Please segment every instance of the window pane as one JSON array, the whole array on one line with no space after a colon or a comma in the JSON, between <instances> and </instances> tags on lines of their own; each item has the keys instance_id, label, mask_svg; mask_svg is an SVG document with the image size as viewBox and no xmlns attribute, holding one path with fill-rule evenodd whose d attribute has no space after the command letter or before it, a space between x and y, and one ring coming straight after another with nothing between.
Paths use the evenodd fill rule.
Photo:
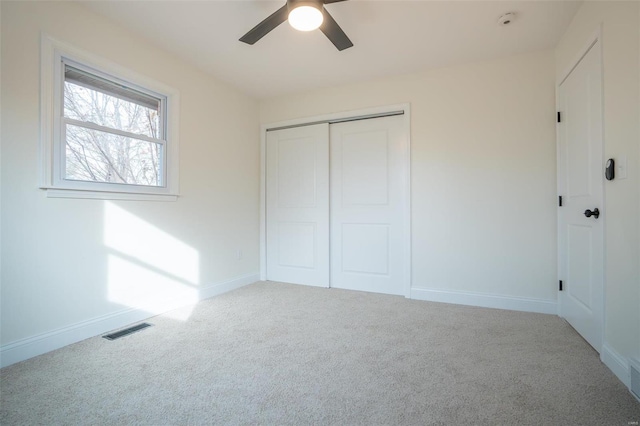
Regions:
<instances>
[{"instance_id":1,"label":"window pane","mask_svg":"<svg viewBox=\"0 0 640 426\"><path fill-rule=\"evenodd\" d=\"M155 109L92 89L68 81L64 83L64 117L92 123L132 133L159 139L163 138L160 129L159 107Z\"/></svg>"},{"instance_id":2,"label":"window pane","mask_svg":"<svg viewBox=\"0 0 640 426\"><path fill-rule=\"evenodd\" d=\"M110 183L132 184L150 186L162 186L161 174L162 146L163 145L67 124L66 129L66 179Z\"/></svg>"}]
</instances>

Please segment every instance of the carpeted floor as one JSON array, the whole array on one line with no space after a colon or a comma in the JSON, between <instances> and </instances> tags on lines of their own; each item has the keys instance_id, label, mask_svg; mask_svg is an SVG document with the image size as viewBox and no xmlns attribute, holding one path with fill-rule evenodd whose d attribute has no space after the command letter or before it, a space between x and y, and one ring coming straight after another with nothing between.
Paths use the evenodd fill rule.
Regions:
<instances>
[{"instance_id":1,"label":"carpeted floor","mask_svg":"<svg viewBox=\"0 0 640 426\"><path fill-rule=\"evenodd\" d=\"M249 424L422 425L426 424L625 425L640 421L640 404L598 359L598 354L561 319L553 316L415 301L399 297L265 282L257 283L198 304L186 322L165 314L148 320L155 326L115 341L93 338L0 370L1 411L0 425L115 425L138 424L150 425Z\"/></svg>"}]
</instances>

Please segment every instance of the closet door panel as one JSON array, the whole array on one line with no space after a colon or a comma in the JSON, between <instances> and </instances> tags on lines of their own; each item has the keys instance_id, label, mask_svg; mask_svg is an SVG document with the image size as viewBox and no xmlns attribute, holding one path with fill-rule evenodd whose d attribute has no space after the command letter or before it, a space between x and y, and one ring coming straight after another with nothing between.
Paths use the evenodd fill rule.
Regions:
<instances>
[{"instance_id":1,"label":"closet door panel","mask_svg":"<svg viewBox=\"0 0 640 426\"><path fill-rule=\"evenodd\" d=\"M266 146L266 212L267 280L327 287L329 286L329 133L328 124L315 125L267 132Z\"/></svg>"},{"instance_id":2,"label":"closet door panel","mask_svg":"<svg viewBox=\"0 0 640 426\"><path fill-rule=\"evenodd\" d=\"M403 208L405 195L403 184L403 150L407 142L402 117L386 117L373 119L341 123L331 125L331 189L331 287L391 294L405 294L404 279L406 258L403 241L404 223Z\"/></svg>"}]
</instances>

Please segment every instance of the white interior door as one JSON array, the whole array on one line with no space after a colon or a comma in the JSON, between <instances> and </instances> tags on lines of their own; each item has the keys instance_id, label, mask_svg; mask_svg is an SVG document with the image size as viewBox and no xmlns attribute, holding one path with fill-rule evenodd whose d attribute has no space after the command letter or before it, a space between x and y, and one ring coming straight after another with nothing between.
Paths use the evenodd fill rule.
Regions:
<instances>
[{"instance_id":1,"label":"white interior door","mask_svg":"<svg viewBox=\"0 0 640 426\"><path fill-rule=\"evenodd\" d=\"M563 198L563 206L559 208L559 273L564 289L559 293L560 313L599 353L602 345L603 303L603 266L603 169L601 49L597 41L559 87L559 106L561 117L558 134L559 152L559 184L560 194ZM589 214L598 207L599 216Z\"/></svg>"},{"instance_id":2,"label":"white interior door","mask_svg":"<svg viewBox=\"0 0 640 426\"><path fill-rule=\"evenodd\" d=\"M329 287L329 124L315 125L267 132L266 142L266 272L268 280Z\"/></svg>"},{"instance_id":3,"label":"white interior door","mask_svg":"<svg viewBox=\"0 0 640 426\"><path fill-rule=\"evenodd\" d=\"M404 209L407 198L405 180L405 156L408 140L402 116L387 117L332 124L330 129L331 155L331 287L391 294L406 294L407 257L405 236Z\"/></svg>"}]
</instances>

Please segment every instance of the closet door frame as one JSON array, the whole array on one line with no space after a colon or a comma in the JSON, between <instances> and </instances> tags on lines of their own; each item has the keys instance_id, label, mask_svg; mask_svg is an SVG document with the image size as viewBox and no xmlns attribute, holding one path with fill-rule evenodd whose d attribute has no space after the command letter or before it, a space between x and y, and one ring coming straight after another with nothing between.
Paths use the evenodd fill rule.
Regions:
<instances>
[{"instance_id":1,"label":"closet door frame","mask_svg":"<svg viewBox=\"0 0 640 426\"><path fill-rule=\"evenodd\" d=\"M402 211L403 217L403 249L405 258L404 267L404 281L402 285L405 297L410 298L412 261L411 242L411 175L410 171L411 159L410 151L411 143L411 129L410 122L411 112L409 103L391 105L327 114L277 122L262 124L260 131L261 135L260 210L260 279L264 281L267 275L266 266L266 162L266 136L268 130L314 124L325 122L336 122L362 118L389 115L396 113L403 112L402 116L405 129L406 141L403 151L402 163L403 201Z\"/></svg>"}]
</instances>

